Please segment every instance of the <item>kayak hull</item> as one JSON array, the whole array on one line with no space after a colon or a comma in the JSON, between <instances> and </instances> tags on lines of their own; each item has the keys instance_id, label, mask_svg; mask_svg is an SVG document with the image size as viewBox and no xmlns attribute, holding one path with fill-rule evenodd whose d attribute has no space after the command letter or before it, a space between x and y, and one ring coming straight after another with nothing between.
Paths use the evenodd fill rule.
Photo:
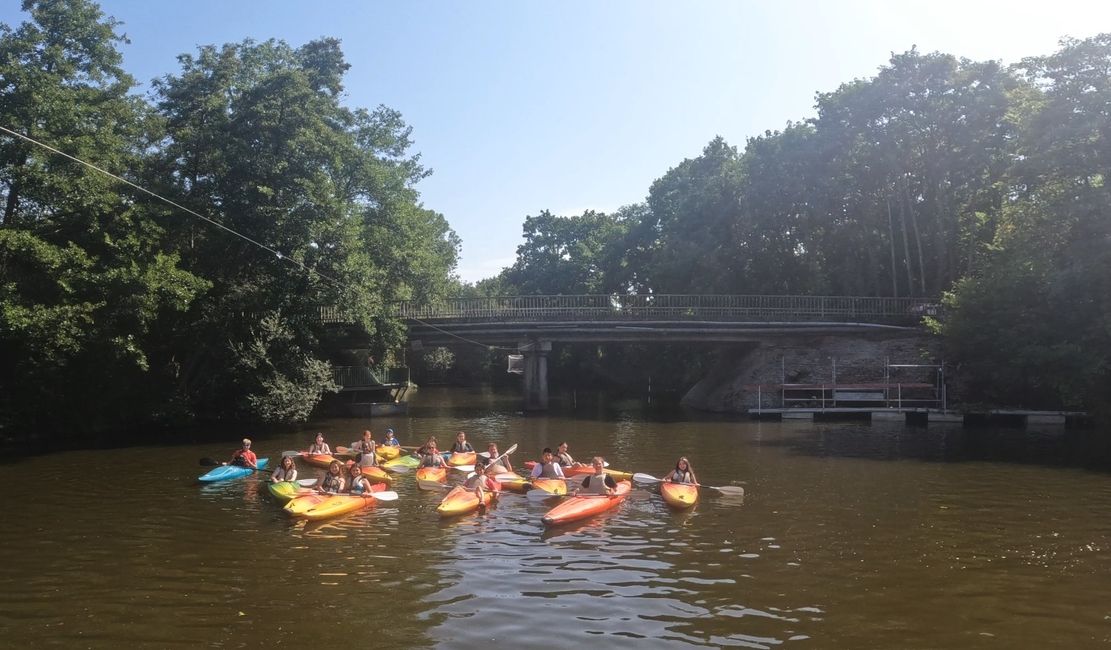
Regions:
<instances>
[{"instance_id":1,"label":"kayak hull","mask_svg":"<svg viewBox=\"0 0 1111 650\"><path fill-rule=\"evenodd\" d=\"M394 471L400 468L413 469L419 466L420 460L412 455L405 455L392 460L387 461L381 464L382 468L388 471Z\"/></svg>"},{"instance_id":2,"label":"kayak hull","mask_svg":"<svg viewBox=\"0 0 1111 650\"><path fill-rule=\"evenodd\" d=\"M294 498L287 503L284 509L287 514L294 517L316 520L326 519L369 507L375 504L374 493L385 490L386 484L376 484L371 486L371 492L365 495L331 494L315 493Z\"/></svg>"},{"instance_id":3,"label":"kayak hull","mask_svg":"<svg viewBox=\"0 0 1111 650\"><path fill-rule=\"evenodd\" d=\"M562 496L568 494L567 484L565 480L561 479L537 478L531 480L531 486L532 490L546 493L552 496Z\"/></svg>"},{"instance_id":4,"label":"kayak hull","mask_svg":"<svg viewBox=\"0 0 1111 650\"><path fill-rule=\"evenodd\" d=\"M543 517L542 521L544 525L555 526L585 519L615 508L622 503L631 489L631 483L622 480L618 484L616 496L591 495L575 496L568 499L548 511Z\"/></svg>"},{"instance_id":5,"label":"kayak hull","mask_svg":"<svg viewBox=\"0 0 1111 650\"><path fill-rule=\"evenodd\" d=\"M478 455L474 452L464 452L460 453L456 452L451 454L447 461L450 466L474 465Z\"/></svg>"},{"instance_id":6,"label":"kayak hull","mask_svg":"<svg viewBox=\"0 0 1111 650\"><path fill-rule=\"evenodd\" d=\"M437 512L442 516L446 517L466 514L477 510L480 506L480 501L473 490L469 490L462 486L456 486L446 495L437 508ZM481 505L489 506L495 498L495 492L485 489Z\"/></svg>"},{"instance_id":7,"label":"kayak hull","mask_svg":"<svg viewBox=\"0 0 1111 650\"><path fill-rule=\"evenodd\" d=\"M699 496L699 490L697 485L668 482L664 482L660 484L660 493L664 501L670 506L679 509L687 509L693 507L698 500Z\"/></svg>"},{"instance_id":8,"label":"kayak hull","mask_svg":"<svg viewBox=\"0 0 1111 650\"><path fill-rule=\"evenodd\" d=\"M305 454L301 457L307 464L324 469L328 469L333 461L339 461L342 465L346 461L338 459L331 455L321 454Z\"/></svg>"},{"instance_id":9,"label":"kayak hull","mask_svg":"<svg viewBox=\"0 0 1111 650\"><path fill-rule=\"evenodd\" d=\"M283 504L287 503L295 497L307 495L314 493L314 491L304 487L293 481L283 481L279 482L268 482L268 490L274 499Z\"/></svg>"},{"instance_id":10,"label":"kayak hull","mask_svg":"<svg viewBox=\"0 0 1111 650\"><path fill-rule=\"evenodd\" d=\"M525 478L512 472L498 474L498 480L501 485L503 490L519 493L525 493L531 486L530 482Z\"/></svg>"},{"instance_id":11,"label":"kayak hull","mask_svg":"<svg viewBox=\"0 0 1111 650\"><path fill-rule=\"evenodd\" d=\"M400 447L384 446L378 446L375 451L380 462L383 462L395 459L399 457L401 453Z\"/></svg>"},{"instance_id":12,"label":"kayak hull","mask_svg":"<svg viewBox=\"0 0 1111 650\"><path fill-rule=\"evenodd\" d=\"M245 477L254 473L254 469L233 465L225 465L214 468L197 479L202 482L215 482ZM265 469L268 463L268 458L259 458L257 461L257 469Z\"/></svg>"},{"instance_id":13,"label":"kayak hull","mask_svg":"<svg viewBox=\"0 0 1111 650\"><path fill-rule=\"evenodd\" d=\"M443 467L421 467L416 472L416 478L418 486L423 489L436 490L441 489L441 487L446 481L447 469Z\"/></svg>"},{"instance_id":14,"label":"kayak hull","mask_svg":"<svg viewBox=\"0 0 1111 650\"><path fill-rule=\"evenodd\" d=\"M374 466L365 466L360 468L361 475L363 476L373 483L385 483L387 484L392 482L392 476L380 467Z\"/></svg>"}]
</instances>

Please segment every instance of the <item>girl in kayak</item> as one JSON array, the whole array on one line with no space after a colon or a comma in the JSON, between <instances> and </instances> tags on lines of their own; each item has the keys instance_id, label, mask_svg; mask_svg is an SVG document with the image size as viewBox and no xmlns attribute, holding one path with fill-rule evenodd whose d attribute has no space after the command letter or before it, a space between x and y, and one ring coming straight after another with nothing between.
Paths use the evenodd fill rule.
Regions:
<instances>
[{"instance_id":1,"label":"girl in kayak","mask_svg":"<svg viewBox=\"0 0 1111 650\"><path fill-rule=\"evenodd\" d=\"M342 466L339 461L333 460L330 464L323 479L320 484L319 488L321 492L335 494L343 491L344 485L344 479L342 475Z\"/></svg>"},{"instance_id":2,"label":"girl in kayak","mask_svg":"<svg viewBox=\"0 0 1111 650\"><path fill-rule=\"evenodd\" d=\"M612 495L616 493L617 484L615 480L605 472L605 461L601 456L595 456L592 461L592 465L594 470L594 474L583 479L581 487L575 494L581 493L604 495Z\"/></svg>"},{"instance_id":3,"label":"girl in kayak","mask_svg":"<svg viewBox=\"0 0 1111 650\"><path fill-rule=\"evenodd\" d=\"M309 447L308 454L313 455L331 455L332 452L328 444L324 442L324 437L322 433L317 433L316 435L314 444Z\"/></svg>"},{"instance_id":4,"label":"girl in kayak","mask_svg":"<svg viewBox=\"0 0 1111 650\"><path fill-rule=\"evenodd\" d=\"M446 462L442 454L439 453L435 439L431 438L422 449L420 467L440 467L445 466Z\"/></svg>"},{"instance_id":5,"label":"girl in kayak","mask_svg":"<svg viewBox=\"0 0 1111 650\"><path fill-rule=\"evenodd\" d=\"M243 467L257 468L257 456L251 449L251 440L245 437L242 441L242 447L234 452L229 463L224 463Z\"/></svg>"},{"instance_id":6,"label":"girl in kayak","mask_svg":"<svg viewBox=\"0 0 1111 650\"><path fill-rule=\"evenodd\" d=\"M356 462L360 467L377 466L377 461L375 451L376 446L372 438L372 431L366 430L362 434L362 439L352 444L351 451L357 453Z\"/></svg>"},{"instance_id":7,"label":"girl in kayak","mask_svg":"<svg viewBox=\"0 0 1111 650\"><path fill-rule=\"evenodd\" d=\"M420 456L424 456L428 453L429 449L435 447L437 442L435 436L430 436L424 445L417 449L416 455Z\"/></svg>"},{"instance_id":8,"label":"girl in kayak","mask_svg":"<svg viewBox=\"0 0 1111 650\"><path fill-rule=\"evenodd\" d=\"M490 473L495 474L513 472L508 456L497 461L498 463L489 467ZM488 462L498 458L500 454L496 443L492 442L488 446L488 458L484 462ZM477 460L476 462L476 472L477 470Z\"/></svg>"},{"instance_id":9,"label":"girl in kayak","mask_svg":"<svg viewBox=\"0 0 1111 650\"><path fill-rule=\"evenodd\" d=\"M297 477L297 472L293 457L289 456L283 456L279 468L272 473L271 478L271 482L295 481Z\"/></svg>"},{"instance_id":10,"label":"girl in kayak","mask_svg":"<svg viewBox=\"0 0 1111 650\"><path fill-rule=\"evenodd\" d=\"M532 478L556 478L561 479L565 478L564 474L560 465L554 460L551 448L544 448L542 454L541 461L534 466L531 475Z\"/></svg>"},{"instance_id":11,"label":"girl in kayak","mask_svg":"<svg viewBox=\"0 0 1111 650\"><path fill-rule=\"evenodd\" d=\"M467 479L464 483L464 487L469 490L473 490L478 498L480 503L483 503L484 496L484 492L488 490L496 493L501 486L489 475L492 474L491 468L486 466L487 460L482 457L477 457L475 464L475 474Z\"/></svg>"},{"instance_id":12,"label":"girl in kayak","mask_svg":"<svg viewBox=\"0 0 1111 650\"><path fill-rule=\"evenodd\" d=\"M572 457L568 453L568 442L562 442L558 447L555 456L555 460L563 467L572 467L585 466L585 463L576 463Z\"/></svg>"},{"instance_id":13,"label":"girl in kayak","mask_svg":"<svg viewBox=\"0 0 1111 650\"><path fill-rule=\"evenodd\" d=\"M351 495L358 496L370 494L371 485L367 478L361 474L360 465L354 464L349 467L349 484L348 491Z\"/></svg>"},{"instance_id":14,"label":"girl in kayak","mask_svg":"<svg viewBox=\"0 0 1111 650\"><path fill-rule=\"evenodd\" d=\"M667 482L697 484L697 480L690 464L686 457L681 457L676 463L674 469L669 471L661 480Z\"/></svg>"},{"instance_id":15,"label":"girl in kayak","mask_svg":"<svg viewBox=\"0 0 1111 650\"><path fill-rule=\"evenodd\" d=\"M474 448L466 440L466 436L465 432L459 431L456 437L456 441L450 450L454 453L458 453L475 452Z\"/></svg>"},{"instance_id":16,"label":"girl in kayak","mask_svg":"<svg viewBox=\"0 0 1111 650\"><path fill-rule=\"evenodd\" d=\"M386 433L386 438L383 445L392 447L396 447L400 446L399 442L395 436L395 431L391 428L387 428Z\"/></svg>"}]
</instances>

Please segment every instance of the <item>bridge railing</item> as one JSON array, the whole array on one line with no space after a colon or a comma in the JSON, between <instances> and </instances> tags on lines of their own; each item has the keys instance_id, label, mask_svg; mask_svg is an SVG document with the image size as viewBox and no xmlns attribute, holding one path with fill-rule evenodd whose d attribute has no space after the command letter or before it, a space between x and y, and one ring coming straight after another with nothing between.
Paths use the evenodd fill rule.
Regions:
<instances>
[{"instance_id":1,"label":"bridge railing","mask_svg":"<svg viewBox=\"0 0 1111 650\"><path fill-rule=\"evenodd\" d=\"M650 294L646 295L545 295L447 299L431 305L402 302L397 304L398 316L411 319L519 322L547 321L652 320L705 320L774 322L778 321L871 322L916 323L924 316L936 313L937 305L922 298L818 296L735 295Z\"/></svg>"}]
</instances>

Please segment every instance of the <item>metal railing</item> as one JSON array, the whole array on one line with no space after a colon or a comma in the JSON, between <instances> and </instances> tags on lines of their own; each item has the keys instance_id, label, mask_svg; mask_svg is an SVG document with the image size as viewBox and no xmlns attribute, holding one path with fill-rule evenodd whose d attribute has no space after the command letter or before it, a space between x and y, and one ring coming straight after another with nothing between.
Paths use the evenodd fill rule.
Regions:
<instances>
[{"instance_id":1,"label":"metal railing","mask_svg":"<svg viewBox=\"0 0 1111 650\"><path fill-rule=\"evenodd\" d=\"M937 304L922 298L820 296L642 294L638 295L547 295L446 299L430 305L407 302L396 303L397 315L404 318L434 321L484 321L523 322L534 321L675 320L756 321L760 322L793 321L917 323L923 316L937 314Z\"/></svg>"}]
</instances>

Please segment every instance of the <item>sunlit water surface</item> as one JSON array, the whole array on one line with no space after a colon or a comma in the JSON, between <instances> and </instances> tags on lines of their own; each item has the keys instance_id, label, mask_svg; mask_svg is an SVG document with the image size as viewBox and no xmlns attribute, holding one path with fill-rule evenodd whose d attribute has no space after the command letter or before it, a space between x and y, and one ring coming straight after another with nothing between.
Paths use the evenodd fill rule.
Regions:
<instances>
[{"instance_id":1,"label":"sunlit water surface","mask_svg":"<svg viewBox=\"0 0 1111 650\"><path fill-rule=\"evenodd\" d=\"M441 521L434 509L442 495L417 489L411 475L394 481L399 501L318 526L289 521L255 479L201 486L199 456L228 456L236 442L65 452L8 461L2 468L9 486L0 536L0 637L6 647L456 647L599 647L1016 648L1101 646L1111 641L1111 477L1099 433L1011 429L911 428L892 424L760 422L685 414L636 401L577 403L544 416L523 416L513 394L427 388L416 394L409 415L371 422L376 434L393 425L404 445L465 430L475 443L519 444L517 464L566 439L576 456L603 454L615 468L661 475L679 455L688 455L704 484L744 486L743 500L706 490L692 512L673 512L649 489L637 488L619 509L579 524L546 531L540 520L550 504L507 493L490 512ZM287 435L256 438L255 450L276 459L282 450L303 448L318 429L334 444L351 444L368 422L332 419Z\"/></svg>"}]
</instances>

